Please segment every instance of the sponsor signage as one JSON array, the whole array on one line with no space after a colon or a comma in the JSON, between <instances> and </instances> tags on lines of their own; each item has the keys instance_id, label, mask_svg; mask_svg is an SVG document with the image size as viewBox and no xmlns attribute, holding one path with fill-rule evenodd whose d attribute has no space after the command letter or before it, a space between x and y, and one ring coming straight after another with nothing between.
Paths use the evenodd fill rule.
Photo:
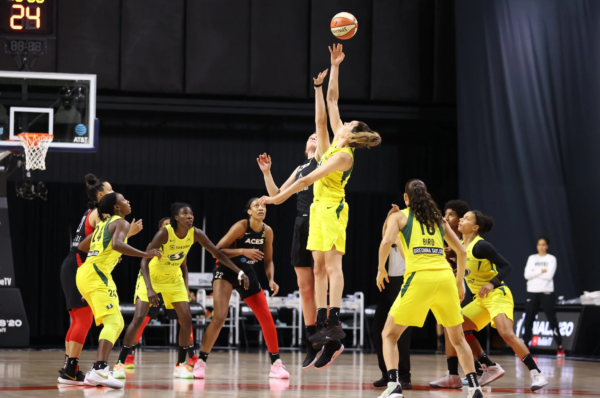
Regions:
<instances>
[{"instance_id":1,"label":"sponsor signage","mask_svg":"<svg viewBox=\"0 0 600 398\"><path fill-rule=\"evenodd\" d=\"M546 350L556 350L557 346L553 336L553 332L545 315L541 310L537 315L533 325L532 339L530 343L531 352ZM573 348L581 314L580 312L571 312L561 311L558 307L556 314L559 324L559 330L563 339L563 347L570 352ZM521 338L524 334L524 327L525 313L516 309L514 313L515 327L515 332L517 336Z\"/></svg>"}]
</instances>

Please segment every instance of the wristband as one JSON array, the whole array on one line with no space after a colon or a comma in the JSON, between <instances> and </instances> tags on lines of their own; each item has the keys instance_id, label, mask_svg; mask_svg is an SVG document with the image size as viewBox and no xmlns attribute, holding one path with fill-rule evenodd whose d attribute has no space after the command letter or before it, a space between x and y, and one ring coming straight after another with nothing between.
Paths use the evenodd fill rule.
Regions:
<instances>
[{"instance_id":1,"label":"wristband","mask_svg":"<svg viewBox=\"0 0 600 398\"><path fill-rule=\"evenodd\" d=\"M321 87L323 83L322 83L318 85L315 84L314 87L315 88Z\"/></svg>"},{"instance_id":2,"label":"wristband","mask_svg":"<svg viewBox=\"0 0 600 398\"><path fill-rule=\"evenodd\" d=\"M244 271L240 271L238 275L238 280L241 281L242 279L243 274L244 276Z\"/></svg>"}]
</instances>

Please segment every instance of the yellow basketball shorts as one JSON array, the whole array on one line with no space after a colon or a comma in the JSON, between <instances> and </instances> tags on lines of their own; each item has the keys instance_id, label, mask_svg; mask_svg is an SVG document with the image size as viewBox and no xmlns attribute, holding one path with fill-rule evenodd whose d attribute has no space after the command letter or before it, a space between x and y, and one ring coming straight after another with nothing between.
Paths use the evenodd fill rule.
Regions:
<instances>
[{"instance_id":1,"label":"yellow basketball shorts","mask_svg":"<svg viewBox=\"0 0 600 398\"><path fill-rule=\"evenodd\" d=\"M500 286L489 293L488 297L482 299L475 295L473 301L463 308L463 315L474 323L477 327L477 331L481 330L491 322L492 327L496 328L494 320L499 314L505 314L510 320L514 322L514 318L513 314L514 308L514 302L512 294L508 286Z\"/></svg>"},{"instance_id":2,"label":"yellow basketball shorts","mask_svg":"<svg viewBox=\"0 0 600 398\"><path fill-rule=\"evenodd\" d=\"M97 325L103 324L103 317L114 314L121 316L119 305L119 300L116 286L110 274L106 275L94 264L85 264L78 268L76 279L77 288L92 310Z\"/></svg>"},{"instance_id":3,"label":"yellow basketball shorts","mask_svg":"<svg viewBox=\"0 0 600 398\"><path fill-rule=\"evenodd\" d=\"M172 303L177 302L189 302L189 297L182 275L172 276L163 276L154 274L150 271L150 276L153 288L156 293L161 293L166 309L174 309ZM134 298L134 305L137 298L145 302L149 302L147 291L147 287L141 271L139 271Z\"/></svg>"},{"instance_id":4,"label":"yellow basketball shorts","mask_svg":"<svg viewBox=\"0 0 600 398\"><path fill-rule=\"evenodd\" d=\"M437 321L445 327L450 327L462 324L463 319L455 276L450 268L446 270L426 270L418 271L405 275L404 284L389 313L394 318L394 322L400 325L422 327L430 309L433 313Z\"/></svg>"},{"instance_id":5,"label":"yellow basketball shorts","mask_svg":"<svg viewBox=\"0 0 600 398\"><path fill-rule=\"evenodd\" d=\"M325 201L321 199L312 203L310 210L310 217L309 234L307 246L307 250L324 252L329 251L335 246L335 250L345 253L346 241L346 230L349 211L348 204L343 201L339 202Z\"/></svg>"}]
</instances>

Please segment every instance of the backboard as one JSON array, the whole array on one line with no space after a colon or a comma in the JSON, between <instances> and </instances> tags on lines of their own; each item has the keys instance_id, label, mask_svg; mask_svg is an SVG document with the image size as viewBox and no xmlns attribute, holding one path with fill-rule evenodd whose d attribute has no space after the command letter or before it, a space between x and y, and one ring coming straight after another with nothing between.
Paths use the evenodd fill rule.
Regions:
<instances>
[{"instance_id":1,"label":"backboard","mask_svg":"<svg viewBox=\"0 0 600 398\"><path fill-rule=\"evenodd\" d=\"M23 132L52 134L54 138L48 151L79 152L96 152L98 147L99 125L96 115L96 75L25 72L0 71L0 151L7 149L22 149L17 135Z\"/></svg>"}]
</instances>

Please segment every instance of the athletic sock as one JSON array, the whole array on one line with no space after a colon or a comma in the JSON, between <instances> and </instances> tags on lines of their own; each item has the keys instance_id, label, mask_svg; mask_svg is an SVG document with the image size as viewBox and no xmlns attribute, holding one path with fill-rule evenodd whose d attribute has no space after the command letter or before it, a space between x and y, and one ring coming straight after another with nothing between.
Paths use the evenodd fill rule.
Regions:
<instances>
[{"instance_id":1,"label":"athletic sock","mask_svg":"<svg viewBox=\"0 0 600 398\"><path fill-rule=\"evenodd\" d=\"M482 376L484 372L484 371L481 364L478 360L474 360L474 363L477 375L480 376Z\"/></svg>"},{"instance_id":2,"label":"athletic sock","mask_svg":"<svg viewBox=\"0 0 600 398\"><path fill-rule=\"evenodd\" d=\"M399 371L396 369L392 369L394 370L389 370L387 376L388 382L392 382L397 383L399 382Z\"/></svg>"},{"instance_id":3,"label":"athletic sock","mask_svg":"<svg viewBox=\"0 0 600 398\"><path fill-rule=\"evenodd\" d=\"M330 307L328 323L335 326L339 324L339 318L340 308L338 307Z\"/></svg>"},{"instance_id":4,"label":"athletic sock","mask_svg":"<svg viewBox=\"0 0 600 398\"><path fill-rule=\"evenodd\" d=\"M96 370L101 370L107 367L108 365L108 363L104 361L98 361L93 364L93 369Z\"/></svg>"},{"instance_id":5,"label":"athletic sock","mask_svg":"<svg viewBox=\"0 0 600 398\"><path fill-rule=\"evenodd\" d=\"M78 362L78 358L68 358L67 365L66 363L65 371L68 375L73 376L74 376L77 370Z\"/></svg>"},{"instance_id":6,"label":"athletic sock","mask_svg":"<svg viewBox=\"0 0 600 398\"><path fill-rule=\"evenodd\" d=\"M180 345L178 355L178 359L177 364L180 364L185 362L187 353L187 347L181 346Z\"/></svg>"},{"instance_id":7,"label":"athletic sock","mask_svg":"<svg viewBox=\"0 0 600 398\"><path fill-rule=\"evenodd\" d=\"M206 363L209 355L210 354L202 351L200 351L199 354L199 359L200 359Z\"/></svg>"},{"instance_id":8,"label":"athletic sock","mask_svg":"<svg viewBox=\"0 0 600 398\"><path fill-rule=\"evenodd\" d=\"M130 355L135 356L135 352L138 345L136 344L134 344L131 348L131 350L129 354Z\"/></svg>"},{"instance_id":9,"label":"athletic sock","mask_svg":"<svg viewBox=\"0 0 600 398\"><path fill-rule=\"evenodd\" d=\"M522 362L527 366L530 371L533 370L537 370L538 372L540 371L536 363L530 353L523 358L522 357Z\"/></svg>"},{"instance_id":10,"label":"athletic sock","mask_svg":"<svg viewBox=\"0 0 600 398\"><path fill-rule=\"evenodd\" d=\"M317 311L317 322L320 323L324 323L327 318L327 308L318 308Z\"/></svg>"},{"instance_id":11,"label":"athletic sock","mask_svg":"<svg viewBox=\"0 0 600 398\"><path fill-rule=\"evenodd\" d=\"M497 364L492 361L489 358L485 352L481 354L477 359L481 364L484 364L489 367L490 366L494 366Z\"/></svg>"},{"instance_id":12,"label":"athletic sock","mask_svg":"<svg viewBox=\"0 0 600 398\"><path fill-rule=\"evenodd\" d=\"M450 375L454 375L458 376L458 367L459 361L457 356L450 356L452 357L447 357L447 362L449 373Z\"/></svg>"},{"instance_id":13,"label":"athletic sock","mask_svg":"<svg viewBox=\"0 0 600 398\"><path fill-rule=\"evenodd\" d=\"M474 372L466 375L467 380L469 385L469 387L473 388L475 387L479 387L478 381L476 376L477 376L475 372Z\"/></svg>"},{"instance_id":14,"label":"athletic sock","mask_svg":"<svg viewBox=\"0 0 600 398\"><path fill-rule=\"evenodd\" d=\"M278 353L269 353L270 358L271 362L271 364L273 364L278 360L280 359L280 354Z\"/></svg>"},{"instance_id":15,"label":"athletic sock","mask_svg":"<svg viewBox=\"0 0 600 398\"><path fill-rule=\"evenodd\" d=\"M68 355L65 355L65 359L63 369L66 369L67 364L69 359Z\"/></svg>"},{"instance_id":16,"label":"athletic sock","mask_svg":"<svg viewBox=\"0 0 600 398\"><path fill-rule=\"evenodd\" d=\"M194 349L194 345L191 345L187 347L187 354L189 358L193 358L194 354L195 356Z\"/></svg>"},{"instance_id":17,"label":"athletic sock","mask_svg":"<svg viewBox=\"0 0 600 398\"><path fill-rule=\"evenodd\" d=\"M119 362L123 363L124 365L125 361L131 350L131 347L124 345L123 346L119 356L117 364Z\"/></svg>"}]
</instances>

